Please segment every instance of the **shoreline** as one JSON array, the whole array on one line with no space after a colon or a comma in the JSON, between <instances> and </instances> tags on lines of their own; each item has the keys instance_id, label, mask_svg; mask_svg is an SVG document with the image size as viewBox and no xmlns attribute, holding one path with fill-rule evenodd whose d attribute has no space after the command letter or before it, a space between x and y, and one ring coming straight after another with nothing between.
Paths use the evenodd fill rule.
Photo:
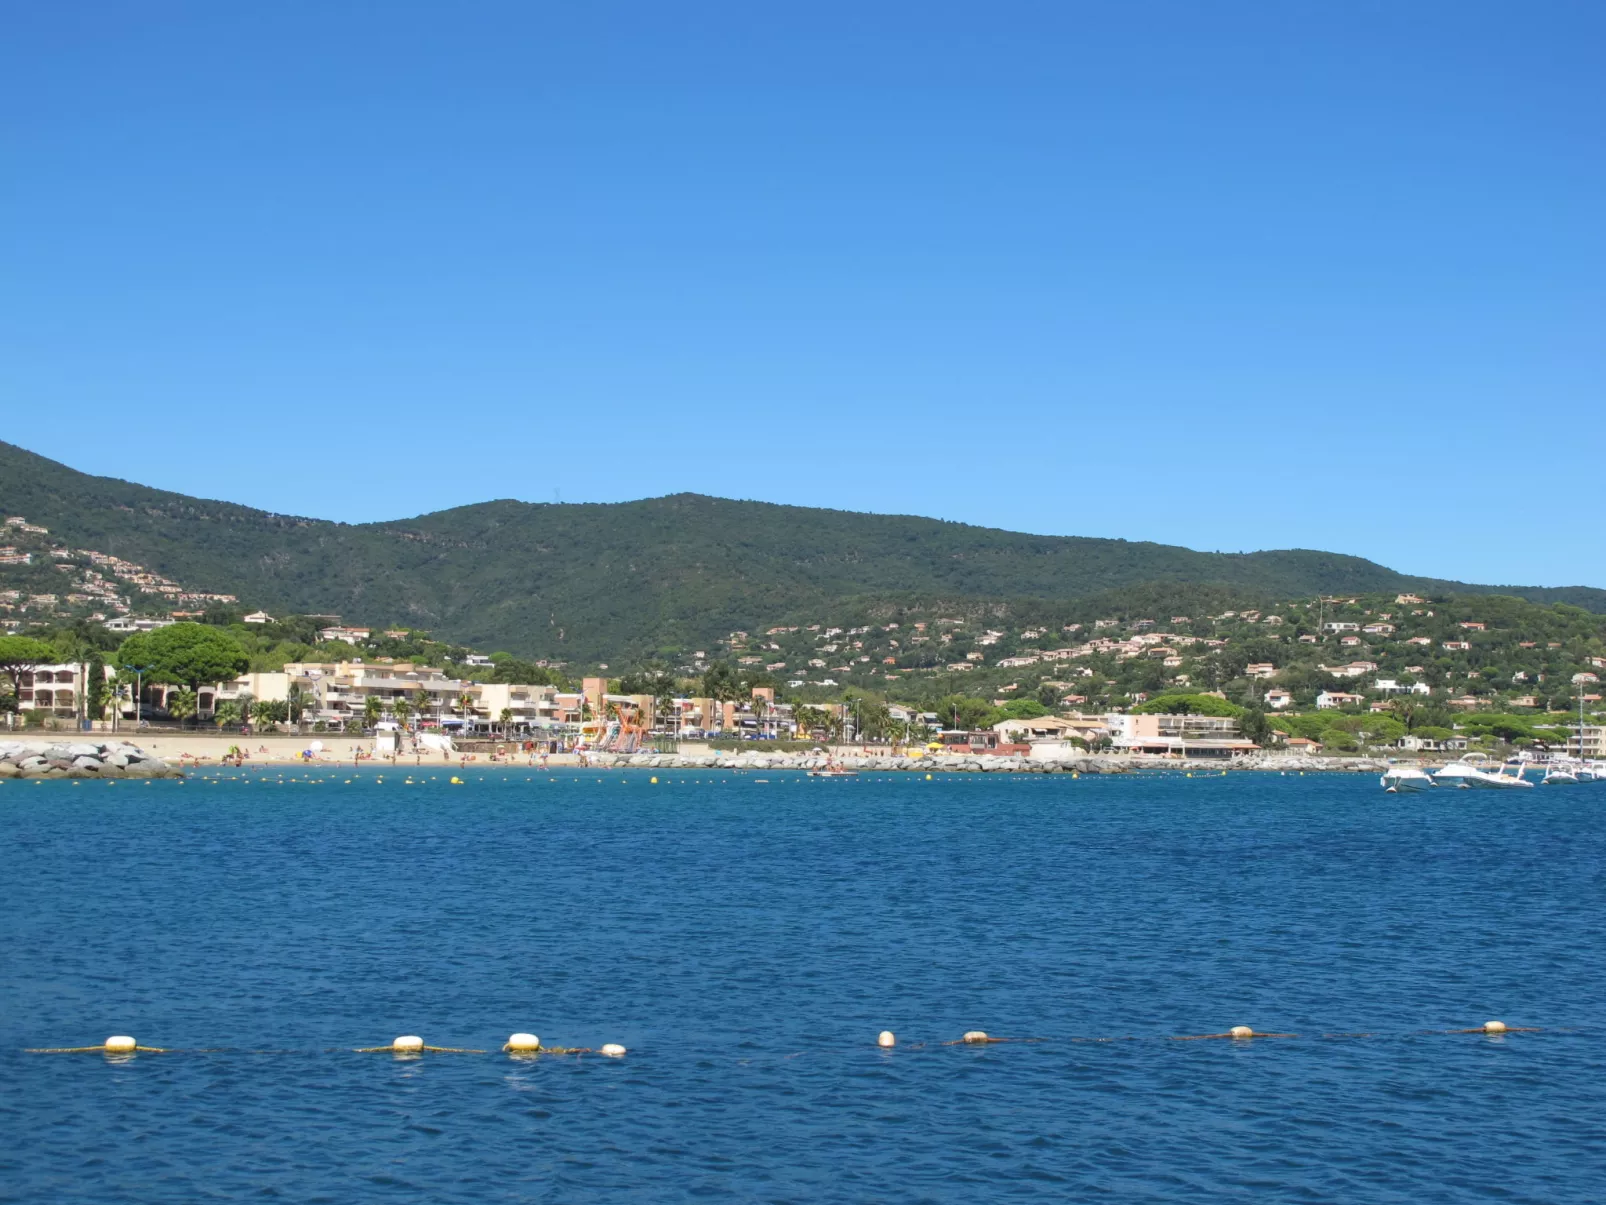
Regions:
<instances>
[{"instance_id":1,"label":"shoreline","mask_svg":"<svg viewBox=\"0 0 1606 1205\"><path fill-rule=\"evenodd\" d=\"M631 769L818 770L832 764L861 773L1032 773L1117 774L1151 770L1366 773L1380 773L1390 765L1433 764L1405 758L1392 762L1366 757L1326 757L1270 752L1234 760L1098 754L1051 760L1009 755L925 754L916 757L835 747L829 754L702 750L677 753L602 753L549 755L546 769ZM371 757L371 743L338 734L295 736L277 734L242 738L205 733L162 733L132 742L150 755L184 771L234 764L226 759L230 747L238 745L244 755L241 767L321 766L379 770L539 770L540 758L517 752L503 759L481 753L444 756L434 752ZM310 758L304 756L315 741L325 746Z\"/></svg>"}]
</instances>

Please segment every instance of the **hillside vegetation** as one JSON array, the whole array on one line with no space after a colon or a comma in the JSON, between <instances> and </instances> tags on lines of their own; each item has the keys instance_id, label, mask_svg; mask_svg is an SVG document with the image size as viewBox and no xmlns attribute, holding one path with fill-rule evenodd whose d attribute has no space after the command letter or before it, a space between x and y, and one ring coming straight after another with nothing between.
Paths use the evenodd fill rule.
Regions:
<instances>
[{"instance_id":1,"label":"hillside vegetation","mask_svg":"<svg viewBox=\"0 0 1606 1205\"><path fill-rule=\"evenodd\" d=\"M0 442L0 510L49 528L51 539L134 561L193 590L234 594L245 604L296 613L337 613L356 623L421 627L451 642L573 662L677 656L779 619L842 614L857 608L998 604L1023 615L1035 607L1151 583L1220 586L1241 597L1288 598L1367 592L1500 593L1606 612L1606 591L1587 587L1557 589L1475 586L1411 577L1360 558L1301 549L1228 555L1110 539L1033 536L914 517L873 515L682 495L617 504L535 504L498 500L393 522L359 525L280 515L87 474Z\"/></svg>"}]
</instances>

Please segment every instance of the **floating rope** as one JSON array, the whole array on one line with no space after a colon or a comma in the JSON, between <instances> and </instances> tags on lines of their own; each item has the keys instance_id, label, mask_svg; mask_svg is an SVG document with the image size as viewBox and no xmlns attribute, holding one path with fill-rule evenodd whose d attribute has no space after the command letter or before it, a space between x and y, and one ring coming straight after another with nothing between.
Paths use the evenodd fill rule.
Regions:
<instances>
[{"instance_id":1,"label":"floating rope","mask_svg":"<svg viewBox=\"0 0 1606 1205\"><path fill-rule=\"evenodd\" d=\"M959 1039L930 1043L939 1046L1052 1043L1061 1041L1075 1044L1148 1041L1179 1041L1279 1039L1332 1040L1470 1035L1499 1036L1509 1034L1578 1032L1576 1028L1515 1027L1494 1019L1474 1028L1431 1029L1386 1033L1375 1031L1333 1032L1305 1035L1294 1033L1257 1031L1247 1026L1235 1026L1225 1032L1189 1035L1127 1035L1107 1037L1074 1036L1066 1038L1028 1037L995 1037L981 1030L967 1031ZM26 1048L24 1053L128 1055L136 1053L216 1053L289 1054L299 1052L229 1048L181 1049L139 1045L131 1037L115 1036L100 1045L50 1048ZM577 1055L596 1054L619 1058L627 1053L625 1046L609 1042L597 1048L548 1046L531 1034L515 1034L499 1051L515 1058L533 1058L543 1055ZM410 1054L433 1053L487 1054L489 1050L428 1045L415 1035L403 1035L387 1045L359 1048L334 1048L331 1052ZM892 1031L881 1031L875 1044L884 1049L925 1049L927 1042L900 1044ZM797 1052L783 1056L789 1060L810 1052Z\"/></svg>"},{"instance_id":2,"label":"floating rope","mask_svg":"<svg viewBox=\"0 0 1606 1205\"><path fill-rule=\"evenodd\" d=\"M362 1048L354 1048L355 1053L381 1053L408 1054L425 1052L442 1053L460 1053L483 1054L488 1052L484 1049L468 1048L455 1048L425 1045L406 1047L398 1047L394 1045L387 1045L378 1047Z\"/></svg>"},{"instance_id":3,"label":"floating rope","mask_svg":"<svg viewBox=\"0 0 1606 1205\"><path fill-rule=\"evenodd\" d=\"M84 1053L107 1054L128 1054L136 1052L147 1053L183 1053L170 1048L149 1047L141 1045L113 1047L103 1044L92 1046L61 1048L27 1048L24 1053L53 1054L73 1054Z\"/></svg>"}]
</instances>

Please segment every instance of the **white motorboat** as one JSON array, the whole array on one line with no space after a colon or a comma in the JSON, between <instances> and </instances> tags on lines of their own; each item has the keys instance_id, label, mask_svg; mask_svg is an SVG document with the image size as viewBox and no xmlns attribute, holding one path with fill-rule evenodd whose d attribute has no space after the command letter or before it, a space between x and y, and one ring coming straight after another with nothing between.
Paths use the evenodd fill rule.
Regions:
<instances>
[{"instance_id":1,"label":"white motorboat","mask_svg":"<svg viewBox=\"0 0 1606 1205\"><path fill-rule=\"evenodd\" d=\"M1584 764L1569 757L1555 756L1545 766L1545 771L1540 785L1573 785L1583 781L1588 781L1586 768Z\"/></svg>"},{"instance_id":2,"label":"white motorboat","mask_svg":"<svg viewBox=\"0 0 1606 1205\"><path fill-rule=\"evenodd\" d=\"M1455 786L1461 789L1492 789L1533 788L1535 784L1523 778L1521 765L1513 764L1492 772L1464 761L1457 761L1447 765L1434 775L1436 783Z\"/></svg>"},{"instance_id":3,"label":"white motorboat","mask_svg":"<svg viewBox=\"0 0 1606 1205\"><path fill-rule=\"evenodd\" d=\"M1387 793L1405 793L1431 789L1437 785L1432 776L1420 768L1409 766L1391 766L1381 777L1380 784Z\"/></svg>"}]
</instances>

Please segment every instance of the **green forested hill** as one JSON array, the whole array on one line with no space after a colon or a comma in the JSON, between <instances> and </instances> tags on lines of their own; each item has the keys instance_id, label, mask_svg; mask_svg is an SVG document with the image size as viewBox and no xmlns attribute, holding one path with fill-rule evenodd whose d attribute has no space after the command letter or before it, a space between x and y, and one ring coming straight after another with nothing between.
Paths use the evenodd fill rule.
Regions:
<instances>
[{"instance_id":1,"label":"green forested hill","mask_svg":"<svg viewBox=\"0 0 1606 1205\"><path fill-rule=\"evenodd\" d=\"M579 660L699 647L733 630L822 614L856 600L1067 599L1145 583L1213 584L1281 597L1400 589L1497 592L1606 611L1606 591L1588 587L1557 589L1473 586L1410 577L1360 558L1300 549L1223 555L1149 543L1027 535L914 517L873 515L683 495L616 504L534 504L499 500L394 522L354 525L284 516L84 474L0 442L0 510L43 525L67 543L125 557L196 589L236 593L244 603L275 609L339 613L353 623L413 625L476 647Z\"/></svg>"}]
</instances>

